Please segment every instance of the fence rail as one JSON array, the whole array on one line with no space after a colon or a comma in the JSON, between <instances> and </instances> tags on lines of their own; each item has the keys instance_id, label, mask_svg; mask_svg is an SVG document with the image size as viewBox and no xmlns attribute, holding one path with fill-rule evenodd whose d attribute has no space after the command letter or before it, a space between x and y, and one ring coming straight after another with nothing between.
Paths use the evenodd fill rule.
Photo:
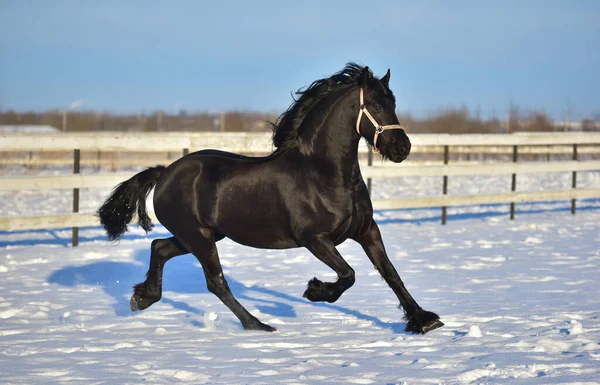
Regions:
<instances>
[{"instance_id":1,"label":"fence rail","mask_svg":"<svg viewBox=\"0 0 600 385\"><path fill-rule=\"evenodd\" d=\"M587 161L583 162L571 161L562 162L510 163L483 164L441 165L369 166L361 164L361 172L364 178L390 178L412 176L453 176L476 175L500 175L534 173L582 171L600 170L600 161ZM90 188L111 187L131 177L135 173L111 173L84 175L80 174L53 176L11 177L2 178L3 183L0 187L0 191L37 190L79 188Z\"/></svg>"},{"instance_id":2,"label":"fence rail","mask_svg":"<svg viewBox=\"0 0 600 385\"><path fill-rule=\"evenodd\" d=\"M120 168L118 167L147 166L159 162L171 162L173 153L180 154L183 148L170 151L153 150L145 153L153 152L155 156L134 157L123 156L123 151L111 151L105 150L88 151L82 154L81 165L86 166ZM65 157L56 157L56 153L32 151L18 151L14 150L0 158L0 166L19 165L32 167L39 166L64 166L72 164L72 159ZM451 146L451 152L455 155L495 155L499 156L512 154L514 146ZM572 154L572 146L561 145L557 146L542 145L538 146L519 146L519 154L524 155L549 156L563 156ZM247 146L240 145L239 147L228 145L226 151L257 155L270 153L266 146L254 148L254 151L249 151ZM442 154L445 146L413 146L411 154ZM578 151L580 155L600 156L600 146L587 145L579 145ZM368 149L361 149L361 154L367 153ZM191 151L197 149L192 147ZM45 156L42 154L50 154Z\"/></svg>"},{"instance_id":3,"label":"fence rail","mask_svg":"<svg viewBox=\"0 0 600 385\"><path fill-rule=\"evenodd\" d=\"M0 135L0 151L67 151L77 148L83 151L133 151L156 152L179 151L185 148L192 150L211 148L248 153L268 153L272 151L271 134L267 133L209 133L205 132L141 133L105 133L69 134L43 134L43 140L39 140L40 135L5 133ZM416 151L419 147L433 147L453 146L464 147L479 146L485 148L515 146L563 146L600 144L600 133L553 133L545 135L532 134L410 134L411 142ZM358 150L362 153L366 153L368 149L364 142Z\"/></svg>"},{"instance_id":4,"label":"fence rail","mask_svg":"<svg viewBox=\"0 0 600 385\"><path fill-rule=\"evenodd\" d=\"M423 134L410 136L414 151L444 151L444 164L434 164L362 165L361 170L364 178L391 178L409 176L441 176L446 186L448 177L462 175L490 175L513 174L513 188L518 174L549 172L573 172L573 190L530 192L514 192L498 194L456 196L446 194L446 189L442 189L443 195L438 196L377 200L373 202L375 209L386 209L435 207L457 206L496 203L511 203L514 214L514 202L528 202L572 199L572 212L575 213L575 199L600 198L600 189L576 189L576 175L578 171L600 170L600 161L578 161L577 153L600 153L600 133L550 133L545 134L501 134L479 135ZM98 225L98 220L93 214L77 213L79 205L79 189L114 186L133 175L132 173L119 173L84 175L78 173L81 162L80 153L88 151L117 152L176 152L180 154L203 148L218 148L227 151L254 154L271 152L270 135L263 133L150 133L123 134L117 133L87 133L75 135L71 134L34 136L21 134L0 134L0 152L21 152L30 151L41 152L72 151L74 155L73 164L75 173L71 175L1 178L0 191L63 189L74 189L73 214L65 215L0 218L0 230L8 231L32 229L73 227L75 235L78 227ZM472 152L479 151L493 153L513 153L514 163L505 162L493 163L448 163L448 152L469 153L469 148ZM535 153L552 153L573 154L573 161L517 163L517 148L520 155L526 150ZM369 151L366 145L361 145L360 152L365 154ZM74 235L73 245L78 243Z\"/></svg>"}]
</instances>

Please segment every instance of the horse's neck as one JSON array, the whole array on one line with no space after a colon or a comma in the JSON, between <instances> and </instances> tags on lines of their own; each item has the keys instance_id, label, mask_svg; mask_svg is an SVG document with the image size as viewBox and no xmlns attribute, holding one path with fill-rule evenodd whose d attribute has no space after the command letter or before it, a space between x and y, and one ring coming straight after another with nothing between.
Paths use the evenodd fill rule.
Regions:
<instances>
[{"instance_id":1,"label":"horse's neck","mask_svg":"<svg viewBox=\"0 0 600 385\"><path fill-rule=\"evenodd\" d=\"M316 115L310 115L308 125L299 135L298 148L303 156L315 159L325 167L334 169L344 180L357 178L355 173L359 172L358 159L358 148L360 137L356 134L354 127L358 113L358 104L353 102L354 91L348 90L333 96L326 107L321 106L317 107Z\"/></svg>"}]
</instances>

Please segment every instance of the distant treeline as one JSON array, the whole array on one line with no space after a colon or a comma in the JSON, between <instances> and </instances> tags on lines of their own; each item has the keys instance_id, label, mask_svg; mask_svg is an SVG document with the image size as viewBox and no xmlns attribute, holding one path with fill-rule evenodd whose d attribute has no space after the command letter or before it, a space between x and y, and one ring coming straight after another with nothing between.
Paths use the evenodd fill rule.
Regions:
<instances>
[{"instance_id":1,"label":"distant treeline","mask_svg":"<svg viewBox=\"0 0 600 385\"><path fill-rule=\"evenodd\" d=\"M442 110L423 119L415 119L409 114L399 114L399 119L404 125L410 128L410 132L423 133L452 133L456 134L467 133L507 133L529 131L533 132L550 131L600 131L600 114L594 120L588 119L577 122L555 122L542 112L522 112L517 107L513 107L505 119L501 120L497 118L483 119L476 115L471 114L467 108Z\"/></svg>"},{"instance_id":2,"label":"distant treeline","mask_svg":"<svg viewBox=\"0 0 600 385\"><path fill-rule=\"evenodd\" d=\"M146 131L257 131L271 130L268 121L275 121L278 117L273 114L234 111L220 114L202 112L198 113L190 113L183 110L177 114L171 114L159 111L148 114L118 114L105 112L85 111L68 111L65 118L63 111L55 110L40 112L18 112L11 110L5 111L0 109L0 125L49 125L68 132L93 131L131 131L135 132Z\"/></svg>"},{"instance_id":3,"label":"distant treeline","mask_svg":"<svg viewBox=\"0 0 600 385\"><path fill-rule=\"evenodd\" d=\"M268 123L277 121L277 115L257 112L233 111L224 113L192 112L183 111L173 114L158 111L147 114L122 114L88 111L69 111L65 119L63 111L55 110L40 112L19 112L0 109L0 125L50 125L62 130L65 123L67 132L92 131L223 131L231 132L269 131L272 126ZM553 122L543 113L522 113L516 108L512 109L508 119L484 119L470 113L466 108L444 110L422 119L417 119L408 114L400 114L399 119L407 128L409 132L420 133L505 133L519 131L600 131L600 116L593 120L584 120L575 124L571 123L569 128Z\"/></svg>"}]
</instances>

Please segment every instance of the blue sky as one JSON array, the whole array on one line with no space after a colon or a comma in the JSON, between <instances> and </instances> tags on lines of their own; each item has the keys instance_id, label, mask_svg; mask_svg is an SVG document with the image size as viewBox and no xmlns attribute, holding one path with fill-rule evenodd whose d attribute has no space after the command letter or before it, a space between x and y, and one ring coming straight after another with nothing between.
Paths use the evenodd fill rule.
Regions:
<instances>
[{"instance_id":1,"label":"blue sky","mask_svg":"<svg viewBox=\"0 0 600 385\"><path fill-rule=\"evenodd\" d=\"M398 109L422 116L442 108L466 106L473 111L478 107L484 116L496 115L504 118L511 102L525 109L543 110L559 120L569 113L582 117L600 113L600 0L445 1L226 1L184 1L0 0L0 108L21 110L62 108L77 100L83 100L83 108L121 112L147 112L157 109L175 112L181 109L196 111L216 111L235 109L279 112L291 103L290 92L341 69L348 60L371 66L378 77L391 67L391 88L396 93Z\"/></svg>"}]
</instances>

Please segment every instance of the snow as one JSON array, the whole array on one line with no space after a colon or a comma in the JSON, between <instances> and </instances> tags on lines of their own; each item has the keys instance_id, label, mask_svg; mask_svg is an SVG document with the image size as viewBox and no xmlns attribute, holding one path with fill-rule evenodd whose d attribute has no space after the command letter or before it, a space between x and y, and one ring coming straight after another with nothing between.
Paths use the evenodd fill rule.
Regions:
<instances>
[{"instance_id":1,"label":"snow","mask_svg":"<svg viewBox=\"0 0 600 385\"><path fill-rule=\"evenodd\" d=\"M466 337L479 338L483 336L483 335L480 328L476 325L471 325L469 328L469 330L466 335Z\"/></svg>"},{"instance_id":2,"label":"snow","mask_svg":"<svg viewBox=\"0 0 600 385\"><path fill-rule=\"evenodd\" d=\"M143 312L131 313L129 306L132 285L145 280L151 239L169 235L160 225L148 236L135 226L117 245L106 242L100 228L80 229L82 242L78 248L69 247L70 229L0 233L0 378L3 383L139 384L418 384L505 383L511 381L521 384L599 383L600 371L600 202L592 200L579 202L577 215L570 215L570 201L517 205L516 220L508 220L508 205L489 205L449 209L449 223L441 227L439 210L397 210L376 212L388 252L409 290L423 308L437 312L446 326L425 335L406 334L397 300L356 243L346 242L337 248L356 271L356 284L334 304L312 303L301 297L312 276L333 281L336 275L305 250L260 250L243 247L225 239L218 245L224 271L234 294L257 318L278 328L275 333L245 332L234 315L207 290L200 265L191 254L175 258L165 266L163 300ZM58 192L0 193L0 216L68 212L70 195ZM439 194L440 178L405 178L401 180L374 180L376 197ZM479 193L507 191L510 177L449 178L451 193ZM519 177L519 191L569 187L569 177L552 174ZM90 213L106 195L107 190L91 190L82 195L82 206ZM578 183L583 187L599 187L600 173L578 173Z\"/></svg>"}]
</instances>

